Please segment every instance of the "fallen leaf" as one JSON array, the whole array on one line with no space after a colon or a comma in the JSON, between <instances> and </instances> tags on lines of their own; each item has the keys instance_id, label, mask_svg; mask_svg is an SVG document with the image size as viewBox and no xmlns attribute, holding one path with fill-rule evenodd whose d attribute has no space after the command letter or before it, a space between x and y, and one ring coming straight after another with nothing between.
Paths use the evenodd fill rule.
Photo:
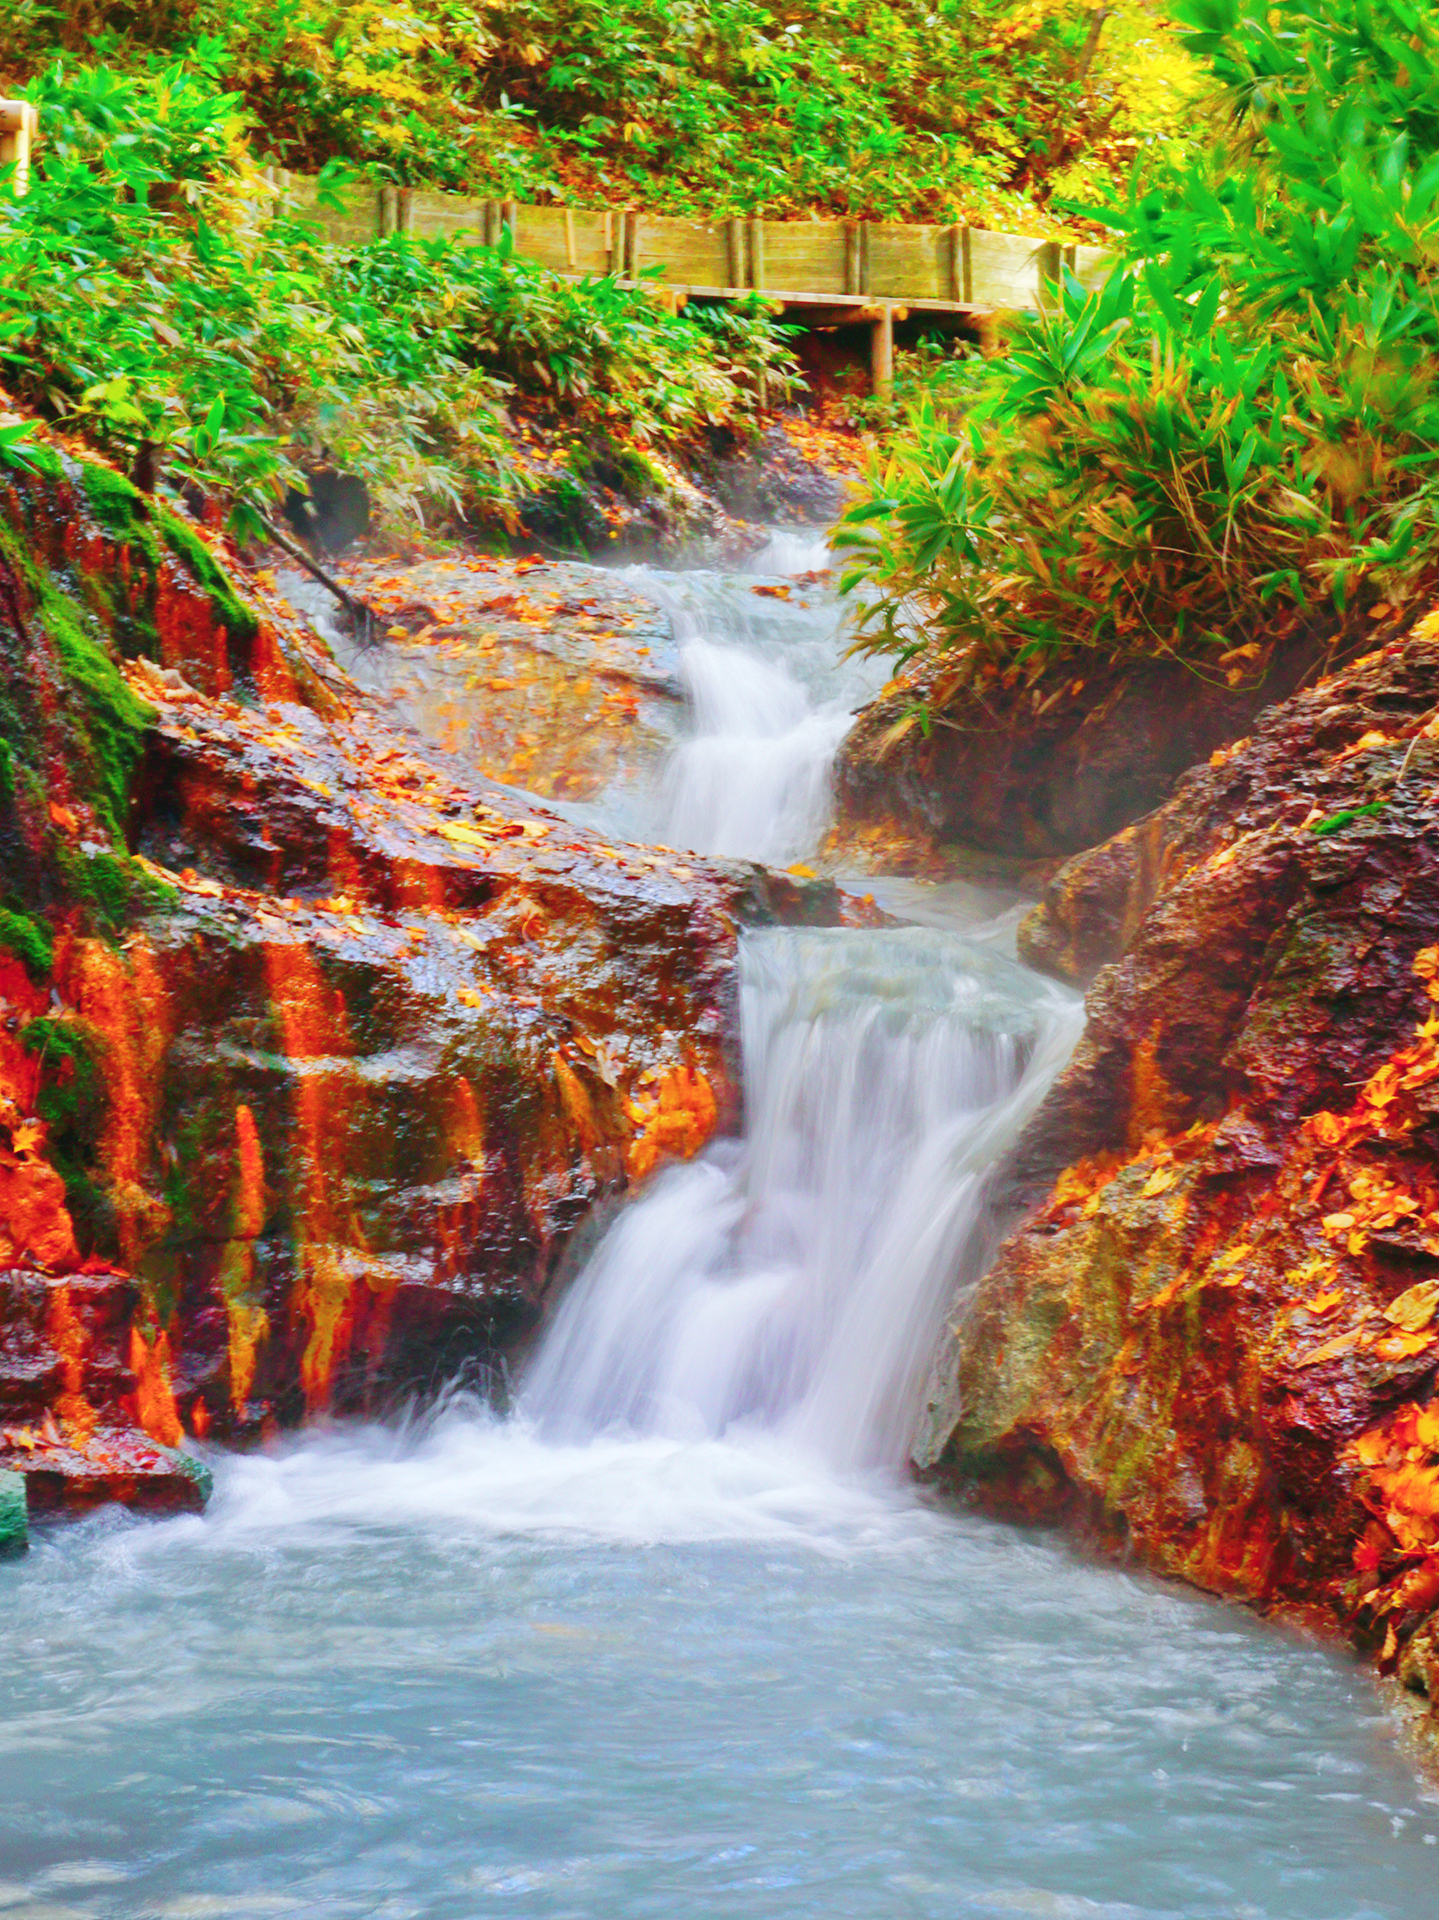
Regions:
<instances>
[{"instance_id":1,"label":"fallen leaf","mask_svg":"<svg viewBox=\"0 0 1439 1920\"><path fill-rule=\"evenodd\" d=\"M1306 1368L1321 1364L1345 1353L1357 1346L1363 1338L1363 1329L1356 1328L1334 1338L1297 1359L1295 1363L1297 1367Z\"/></svg>"},{"instance_id":2,"label":"fallen leaf","mask_svg":"<svg viewBox=\"0 0 1439 1920\"><path fill-rule=\"evenodd\" d=\"M1317 1317L1329 1314L1344 1298L1343 1289L1334 1290L1318 1294L1302 1303L1305 1310Z\"/></svg>"},{"instance_id":3,"label":"fallen leaf","mask_svg":"<svg viewBox=\"0 0 1439 1920\"><path fill-rule=\"evenodd\" d=\"M1385 1319L1395 1326L1411 1331L1430 1325L1439 1304L1439 1280L1429 1280L1410 1288L1396 1297L1384 1312Z\"/></svg>"}]
</instances>

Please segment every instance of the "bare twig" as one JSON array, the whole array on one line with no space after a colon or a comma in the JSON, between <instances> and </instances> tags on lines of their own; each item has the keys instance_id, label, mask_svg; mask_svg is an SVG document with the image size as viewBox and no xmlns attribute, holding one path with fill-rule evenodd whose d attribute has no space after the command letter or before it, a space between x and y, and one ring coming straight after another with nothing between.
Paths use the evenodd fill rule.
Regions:
<instances>
[{"instance_id":1,"label":"bare twig","mask_svg":"<svg viewBox=\"0 0 1439 1920\"><path fill-rule=\"evenodd\" d=\"M353 595L345 588L300 545L267 519L263 521L268 535L274 543L318 580L345 608L349 615L357 641L363 646L375 645L377 638L377 617L373 609L364 601Z\"/></svg>"}]
</instances>

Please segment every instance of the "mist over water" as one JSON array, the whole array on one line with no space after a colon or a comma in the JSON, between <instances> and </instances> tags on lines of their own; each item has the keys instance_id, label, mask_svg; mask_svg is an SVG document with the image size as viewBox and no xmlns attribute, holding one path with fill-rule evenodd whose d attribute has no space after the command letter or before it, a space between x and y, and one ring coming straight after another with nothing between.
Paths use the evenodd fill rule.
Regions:
<instances>
[{"instance_id":1,"label":"mist over water","mask_svg":"<svg viewBox=\"0 0 1439 1920\"><path fill-rule=\"evenodd\" d=\"M1212 1602L1082 1560L1058 1542L948 1512L908 1483L902 1466L936 1337L992 1248L994 1171L1079 1035L1080 1003L1016 964L1005 896L897 882L879 896L923 924L877 931L778 929L746 935L741 952L746 1134L661 1175L623 1210L561 1307L506 1419L462 1396L399 1425L313 1430L261 1455L219 1456L211 1511L158 1524L113 1512L41 1537L28 1560L0 1568L0 1919L530 1915L554 1920L1040 1917L1044 1920L1434 1920L1439 1812L1400 1758L1374 1686L1346 1662ZM650 796L685 845L779 860L807 852L824 822L832 751L863 688L838 663L839 613L755 597L752 577L655 576L681 632L692 725ZM814 552L773 549L764 564L810 570Z\"/></svg>"}]
</instances>

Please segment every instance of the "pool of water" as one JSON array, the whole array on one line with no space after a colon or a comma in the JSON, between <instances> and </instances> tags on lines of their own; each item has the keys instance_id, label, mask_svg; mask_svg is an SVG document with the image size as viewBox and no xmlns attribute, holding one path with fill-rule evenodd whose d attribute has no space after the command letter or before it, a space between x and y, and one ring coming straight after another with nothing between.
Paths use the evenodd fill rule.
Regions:
<instances>
[{"instance_id":1,"label":"pool of water","mask_svg":"<svg viewBox=\"0 0 1439 1920\"><path fill-rule=\"evenodd\" d=\"M312 1434L269 1456L221 1459L211 1514L153 1524L111 1513L41 1537L28 1560L0 1568L0 1912L12 1920L62 1916L545 1916L544 1920L697 1916L1046 1916L1052 1919L1432 1920L1439 1897L1439 1814L1398 1758L1376 1691L1344 1661L1203 1598L1083 1562L1054 1541L937 1510L886 1480L839 1474L759 1433L691 1442L610 1437L563 1446L456 1404L421 1429Z\"/></svg>"}]
</instances>

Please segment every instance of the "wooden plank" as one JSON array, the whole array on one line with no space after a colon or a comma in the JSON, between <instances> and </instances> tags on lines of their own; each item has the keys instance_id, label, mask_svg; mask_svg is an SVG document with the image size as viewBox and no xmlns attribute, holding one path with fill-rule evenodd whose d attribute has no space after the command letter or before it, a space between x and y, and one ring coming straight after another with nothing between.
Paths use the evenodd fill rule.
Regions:
<instances>
[{"instance_id":1,"label":"wooden plank","mask_svg":"<svg viewBox=\"0 0 1439 1920\"><path fill-rule=\"evenodd\" d=\"M514 231L516 254L557 271L569 271L571 264L571 230L574 225L573 215L562 207L517 206Z\"/></svg>"},{"instance_id":2,"label":"wooden plank","mask_svg":"<svg viewBox=\"0 0 1439 1920\"><path fill-rule=\"evenodd\" d=\"M872 326L872 389L877 398L888 399L893 392L894 348L893 330L894 308L885 302Z\"/></svg>"},{"instance_id":3,"label":"wooden plank","mask_svg":"<svg viewBox=\"0 0 1439 1920\"><path fill-rule=\"evenodd\" d=\"M1092 291L1102 286L1116 263L1117 256L1112 249L1086 245L1078 245L1068 250L1070 269L1083 287Z\"/></svg>"},{"instance_id":4,"label":"wooden plank","mask_svg":"<svg viewBox=\"0 0 1439 1920\"><path fill-rule=\"evenodd\" d=\"M751 219L748 223L748 285L755 289L763 289L767 283L766 223L759 219Z\"/></svg>"},{"instance_id":5,"label":"wooden plank","mask_svg":"<svg viewBox=\"0 0 1439 1920\"><path fill-rule=\"evenodd\" d=\"M735 288L743 288L749 285L744 221L736 217L728 220L726 224L727 242L727 284Z\"/></svg>"},{"instance_id":6,"label":"wooden plank","mask_svg":"<svg viewBox=\"0 0 1439 1920\"><path fill-rule=\"evenodd\" d=\"M1051 240L1043 243L1038 250L1037 260L1038 274L1038 297L1041 312L1049 312L1058 306L1062 282L1063 250L1059 242Z\"/></svg>"},{"instance_id":7,"label":"wooden plank","mask_svg":"<svg viewBox=\"0 0 1439 1920\"><path fill-rule=\"evenodd\" d=\"M845 251L843 292L857 294L864 292L863 269L863 246L862 223L854 219L844 222Z\"/></svg>"},{"instance_id":8,"label":"wooden plank","mask_svg":"<svg viewBox=\"0 0 1439 1920\"><path fill-rule=\"evenodd\" d=\"M977 307L989 309L1037 309L1039 276L1038 255L1044 242L1028 237L975 229L971 236L972 301Z\"/></svg>"},{"instance_id":9,"label":"wooden plank","mask_svg":"<svg viewBox=\"0 0 1439 1920\"><path fill-rule=\"evenodd\" d=\"M704 285L744 285L743 281L735 281L732 277L731 242L727 226L675 218L646 216L643 225L642 266L661 265L667 283L677 286ZM640 270L632 261L629 269L632 274Z\"/></svg>"},{"instance_id":10,"label":"wooden plank","mask_svg":"<svg viewBox=\"0 0 1439 1920\"><path fill-rule=\"evenodd\" d=\"M950 250L951 245L948 227L870 223L868 230L869 252L869 276L866 291L875 296L932 300L951 298Z\"/></svg>"},{"instance_id":11,"label":"wooden plank","mask_svg":"<svg viewBox=\"0 0 1439 1920\"><path fill-rule=\"evenodd\" d=\"M410 231L421 239L465 233L482 239L484 235L484 204L452 193L415 190L410 192Z\"/></svg>"},{"instance_id":12,"label":"wooden plank","mask_svg":"<svg viewBox=\"0 0 1439 1920\"><path fill-rule=\"evenodd\" d=\"M751 223L762 235L766 285L838 294L863 290L849 287L847 267L851 252L846 223L841 221L768 221Z\"/></svg>"},{"instance_id":13,"label":"wooden plank","mask_svg":"<svg viewBox=\"0 0 1439 1920\"><path fill-rule=\"evenodd\" d=\"M333 197L340 202L340 210L319 205L317 178L282 171L278 178L292 217L299 223L313 228L327 244L345 246L364 244L374 239L380 231L380 191L372 185L360 184L340 189Z\"/></svg>"},{"instance_id":14,"label":"wooden plank","mask_svg":"<svg viewBox=\"0 0 1439 1920\"><path fill-rule=\"evenodd\" d=\"M38 110L25 101L0 99L0 166L14 164L13 190L17 198L25 196L28 190L33 145L38 138L39 122Z\"/></svg>"}]
</instances>

